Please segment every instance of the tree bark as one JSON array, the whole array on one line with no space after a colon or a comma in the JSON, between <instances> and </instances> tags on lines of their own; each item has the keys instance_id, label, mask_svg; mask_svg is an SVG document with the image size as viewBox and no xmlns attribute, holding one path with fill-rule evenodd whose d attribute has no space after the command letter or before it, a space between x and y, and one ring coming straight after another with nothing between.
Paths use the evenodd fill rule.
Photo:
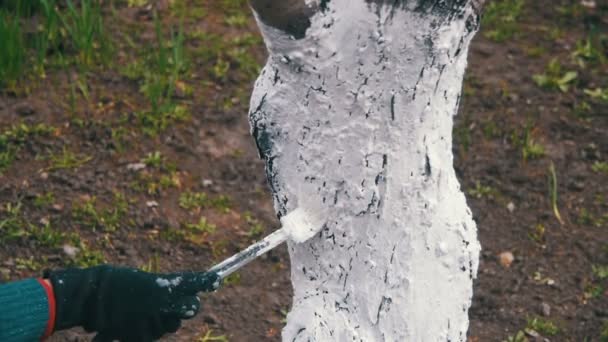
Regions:
<instances>
[{"instance_id":1,"label":"tree bark","mask_svg":"<svg viewBox=\"0 0 608 342\"><path fill-rule=\"evenodd\" d=\"M466 341L473 280L477 274L479 247L476 229L453 168L452 143L452 120L457 111L469 44L478 27L478 15L472 0L251 0L270 56L255 85L251 101L250 123L260 154L265 160L275 206L279 217L300 206L314 213L322 205L325 225L317 236L304 244L289 243L294 300L283 333L283 341Z\"/></svg>"}]
</instances>

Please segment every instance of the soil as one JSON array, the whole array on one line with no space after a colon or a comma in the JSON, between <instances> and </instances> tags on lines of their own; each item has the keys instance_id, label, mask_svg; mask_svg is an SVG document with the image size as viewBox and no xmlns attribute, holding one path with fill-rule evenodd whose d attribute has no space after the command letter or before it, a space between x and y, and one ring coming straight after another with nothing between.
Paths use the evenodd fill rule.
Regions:
<instances>
[{"instance_id":1,"label":"soil","mask_svg":"<svg viewBox=\"0 0 608 342\"><path fill-rule=\"evenodd\" d=\"M0 91L0 133L19 123L52 125L52 133L32 136L21 145L15 161L0 176L0 223L10 219L9 205L21 204L20 222L27 232L47 224L55 231L78 235L83 244L75 245L73 238L50 243L40 234L26 233L7 239L0 224L0 275L6 281L39 275L43 269L95 263L82 256L84 248L101 253L105 262L162 271L204 270L278 227L264 173L247 123L248 97L255 77L233 59L225 78L212 73L215 61L199 51L213 48L214 40L186 35L190 66L182 82L193 92L177 95L174 101L188 108L192 115L187 121L171 123L157 135L145 134L136 115L150 106L140 91L141 80L131 80L119 71L139 56L123 37L130 35L132 44L144 46L154 40L154 26L150 7L129 7L123 4L106 13L109 31L116 42L113 61L83 73L73 66L48 69L45 77L27 77L16 89ZM553 322L560 330L555 336L538 331L551 341L598 341L608 321L608 281L597 269L608 264L608 173L592 166L608 160L608 102L584 95L584 89L608 88L608 64L577 65L572 55L578 41L587 37L590 21L607 33L607 10L600 6L565 14L560 7L575 3L566 1L527 1L515 37L499 43L487 38L484 26L472 45L462 104L454 132L455 166L478 225L483 250L472 309L469 341L502 341L527 327L528 321L538 317ZM165 341L204 341L205 334L226 336L230 341L279 341L284 318L291 301L288 254L282 246L243 269L216 293L203 295L203 311ZM185 32L208 32L227 40L249 33L258 38L245 51L261 66L266 54L250 12L242 8L246 20L238 25L226 23L226 1L187 1L190 14L201 8L202 18L185 17ZM567 70L578 70L577 82L566 92L537 87L531 75L543 73L550 59L557 58ZM124 195L128 203L114 230L107 220L95 228L77 217L79 205L93 202L98 212L117 207L116 191ZM226 195L231 204L184 210L179 204L180 195L186 192L205 192L212 200ZM56 170L52 156L62 155L65 149L87 161L76 167ZM166 0L157 4L164 28L176 27L180 20ZM133 165L158 150L165 160L135 172ZM90 336L76 330L56 334L51 341L89 340ZM217 227L215 232L186 229L185 223L197 223L202 216ZM533 141L544 147L544 155L522 157L526 134L529 146ZM557 182L557 204L562 223L554 212L550 194L552 164ZM159 189L140 189L146 179L158 180L163 176L173 181ZM77 79L86 81L88 92L76 91L76 99L69 102ZM511 252L515 260L507 267L500 263L500 253ZM53 197L42 205L40 199L51 192ZM82 250L76 256L66 245Z\"/></svg>"}]
</instances>

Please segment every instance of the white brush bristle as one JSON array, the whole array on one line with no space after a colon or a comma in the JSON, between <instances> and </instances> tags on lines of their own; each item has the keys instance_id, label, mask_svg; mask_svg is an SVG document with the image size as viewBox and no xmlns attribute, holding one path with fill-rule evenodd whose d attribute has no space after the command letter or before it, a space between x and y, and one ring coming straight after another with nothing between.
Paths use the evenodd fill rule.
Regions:
<instances>
[{"instance_id":1,"label":"white brush bristle","mask_svg":"<svg viewBox=\"0 0 608 342\"><path fill-rule=\"evenodd\" d=\"M298 208L281 218L282 228L286 231L289 236L289 239L297 243L302 243L313 237L322 227L322 223L312 214L307 212L302 208Z\"/></svg>"}]
</instances>

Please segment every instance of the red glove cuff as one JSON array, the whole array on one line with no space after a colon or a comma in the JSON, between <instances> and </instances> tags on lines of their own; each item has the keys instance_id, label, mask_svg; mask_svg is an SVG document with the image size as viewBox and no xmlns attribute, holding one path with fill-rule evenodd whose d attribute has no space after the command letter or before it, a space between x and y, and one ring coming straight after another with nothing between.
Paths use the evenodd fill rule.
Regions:
<instances>
[{"instance_id":1,"label":"red glove cuff","mask_svg":"<svg viewBox=\"0 0 608 342\"><path fill-rule=\"evenodd\" d=\"M46 293L48 301L49 311L49 318L44 334L41 338L42 341L46 339L52 335L54 329L56 316L56 303L54 294L52 286L43 279L39 278L38 281L44 289Z\"/></svg>"}]
</instances>

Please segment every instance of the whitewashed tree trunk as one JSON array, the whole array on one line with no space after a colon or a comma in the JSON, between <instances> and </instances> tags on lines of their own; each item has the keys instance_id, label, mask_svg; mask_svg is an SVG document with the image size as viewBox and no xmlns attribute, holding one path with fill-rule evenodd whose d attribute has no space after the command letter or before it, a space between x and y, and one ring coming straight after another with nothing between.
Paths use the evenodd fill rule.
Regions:
<instances>
[{"instance_id":1,"label":"whitewashed tree trunk","mask_svg":"<svg viewBox=\"0 0 608 342\"><path fill-rule=\"evenodd\" d=\"M323 205L326 223L322 231L306 244L289 244L294 292L293 305L283 332L283 341L465 341L472 294L472 283L477 273L479 246L475 226L453 169L452 142L452 120L457 111L469 43L478 26L478 16L471 1L463 0L250 0L271 56L256 83L251 102L250 119L253 134L267 166L267 171L277 211L281 216L298 207L315 211Z\"/></svg>"}]
</instances>

